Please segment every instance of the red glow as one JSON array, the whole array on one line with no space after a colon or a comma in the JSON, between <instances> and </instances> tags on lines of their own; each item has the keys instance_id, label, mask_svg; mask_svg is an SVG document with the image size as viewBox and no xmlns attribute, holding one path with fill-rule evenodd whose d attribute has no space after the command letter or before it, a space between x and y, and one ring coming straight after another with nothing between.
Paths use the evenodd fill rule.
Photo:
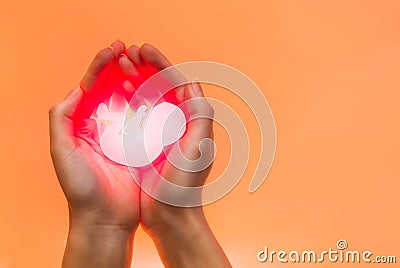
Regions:
<instances>
[{"instance_id":1,"label":"red glow","mask_svg":"<svg viewBox=\"0 0 400 268\"><path fill-rule=\"evenodd\" d=\"M81 101L78 106L73 116L76 131L82 126L82 120L89 119L100 103L109 101L110 97L114 94L124 97L129 104L132 97L139 87L151 76L158 72L158 69L154 66L148 63L146 63L136 66L139 75L128 75L122 70L118 63L118 59L115 59L114 61L107 65L98 77L91 89L86 89ZM174 89L164 95L163 98L166 101L176 105L180 105L176 95L176 90ZM123 83L128 80L133 86L134 90L129 92L124 88Z\"/></svg>"},{"instance_id":2,"label":"red glow","mask_svg":"<svg viewBox=\"0 0 400 268\"><path fill-rule=\"evenodd\" d=\"M121 107L126 107L126 104L130 102L133 96L142 84L149 78L160 70L148 63L144 63L139 66L135 66L138 72L138 75L127 75L119 65L119 58L117 58L103 69L94 84L90 89L85 89L82 99L77 108L73 116L75 136L83 135L87 138L91 139L97 142L102 138L105 132L100 131L99 122L97 118L97 130L94 124L88 124L89 120L93 116L98 118L97 109L101 103L109 105L111 102L115 105ZM109 142L103 143L104 148L100 146L104 154L118 163L121 164L125 163L119 152L123 152L122 148L121 139L117 136L120 130L115 130L116 125L106 126L107 131L107 135ZM178 100L175 88L163 95L157 104L164 101L178 106L180 102ZM158 162L162 159L166 159L164 152L160 152L160 154L154 162ZM131 107L135 112L139 107ZM131 86L126 87L127 80ZM115 132L116 142L113 141L114 134ZM114 152L111 155L118 157L110 157L110 152ZM110 132L112 127L112 134ZM105 151L103 150L109 148Z\"/></svg>"}]
</instances>

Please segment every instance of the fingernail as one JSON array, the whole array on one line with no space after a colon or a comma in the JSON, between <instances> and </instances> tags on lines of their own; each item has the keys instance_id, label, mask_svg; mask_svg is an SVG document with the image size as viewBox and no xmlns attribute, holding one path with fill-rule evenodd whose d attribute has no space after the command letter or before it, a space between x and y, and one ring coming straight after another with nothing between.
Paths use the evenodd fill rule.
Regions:
<instances>
[{"instance_id":1,"label":"fingernail","mask_svg":"<svg viewBox=\"0 0 400 268\"><path fill-rule=\"evenodd\" d=\"M113 42L112 42L111 46L119 42L123 44L125 44L125 42L121 39L117 39Z\"/></svg>"},{"instance_id":2,"label":"fingernail","mask_svg":"<svg viewBox=\"0 0 400 268\"><path fill-rule=\"evenodd\" d=\"M135 76L139 74L138 73L136 69L133 64L126 55L121 55L120 59L119 60L119 64L122 69L126 74Z\"/></svg>"},{"instance_id":3,"label":"fingernail","mask_svg":"<svg viewBox=\"0 0 400 268\"><path fill-rule=\"evenodd\" d=\"M124 84L122 85L126 92L131 93L132 93L136 90L135 89L133 85L130 81L126 80L122 83Z\"/></svg>"},{"instance_id":4,"label":"fingernail","mask_svg":"<svg viewBox=\"0 0 400 268\"><path fill-rule=\"evenodd\" d=\"M114 41L111 45L114 49L114 55L117 56L119 56L116 54L120 53L123 53L126 49L125 43L121 40L118 40ZM117 49L117 52L115 52L115 49ZM120 50L121 48L121 52L119 52Z\"/></svg>"}]
</instances>

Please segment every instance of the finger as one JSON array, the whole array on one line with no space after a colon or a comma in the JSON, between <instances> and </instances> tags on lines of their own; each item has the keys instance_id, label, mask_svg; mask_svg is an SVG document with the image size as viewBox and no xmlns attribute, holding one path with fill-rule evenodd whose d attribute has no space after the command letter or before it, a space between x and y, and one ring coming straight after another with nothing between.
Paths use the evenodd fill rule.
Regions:
<instances>
[{"instance_id":1,"label":"finger","mask_svg":"<svg viewBox=\"0 0 400 268\"><path fill-rule=\"evenodd\" d=\"M137 46L133 45L132 45L128 47L127 51L127 55L132 62L136 65L138 65L142 64L142 62L139 53L139 48Z\"/></svg>"},{"instance_id":2,"label":"finger","mask_svg":"<svg viewBox=\"0 0 400 268\"><path fill-rule=\"evenodd\" d=\"M50 109L49 114L50 140L50 146L52 154L65 153L70 152L75 149L74 129L74 125L71 118L76 109L78 104L82 97L83 93L82 89L79 87L71 91L64 100Z\"/></svg>"},{"instance_id":3,"label":"finger","mask_svg":"<svg viewBox=\"0 0 400 268\"><path fill-rule=\"evenodd\" d=\"M151 64L160 70L164 69L168 67L173 66L172 65L169 61L163 54L163 53L153 46L149 44L145 43L139 49L139 53L140 57L146 61L146 62Z\"/></svg>"},{"instance_id":4,"label":"finger","mask_svg":"<svg viewBox=\"0 0 400 268\"><path fill-rule=\"evenodd\" d=\"M186 86L185 91L185 100L187 101L185 104L185 109L189 116L189 121L187 125L188 130L185 138L192 142L197 143L206 138L212 138L212 131L214 110L204 97L204 94L201 87L199 83L195 82L191 84Z\"/></svg>"},{"instance_id":5,"label":"finger","mask_svg":"<svg viewBox=\"0 0 400 268\"><path fill-rule=\"evenodd\" d=\"M146 79L143 75L147 76L146 75L147 69L146 71L146 66L144 62L140 57L139 53L139 49L138 47L134 45L130 45L127 49L127 50L126 54L128 58L133 64L135 68L137 73L133 79L129 81L128 80L124 81L123 86L125 90L128 94L128 99L132 98L132 93L143 84ZM149 75L150 77L153 73Z\"/></svg>"},{"instance_id":6,"label":"finger","mask_svg":"<svg viewBox=\"0 0 400 268\"><path fill-rule=\"evenodd\" d=\"M132 61L125 55L123 55L119 58L118 62L121 68L124 72L125 74L129 75L134 76L138 75L138 72Z\"/></svg>"},{"instance_id":7,"label":"finger","mask_svg":"<svg viewBox=\"0 0 400 268\"><path fill-rule=\"evenodd\" d=\"M85 92L89 92L97 80L101 72L114 58L114 51L113 47L107 47L99 52L95 57L81 81L80 85Z\"/></svg>"},{"instance_id":8,"label":"finger","mask_svg":"<svg viewBox=\"0 0 400 268\"><path fill-rule=\"evenodd\" d=\"M99 77L100 74L108 64L115 60L113 59L123 53L125 49L125 45L120 41L115 41L111 46L103 49L97 54L92 62L89 67L86 73L82 79L80 83L82 89L86 92L90 91L96 81Z\"/></svg>"},{"instance_id":9,"label":"finger","mask_svg":"<svg viewBox=\"0 0 400 268\"><path fill-rule=\"evenodd\" d=\"M139 53L141 58L146 62L156 67L157 69L162 70L166 68L171 67L172 65L162 52L153 46L149 44L145 43L139 49ZM176 81L187 81L175 68L174 70L170 69L168 73L168 79L173 83ZM181 86L176 89L176 94L179 101L183 101L184 97L184 88L185 87Z\"/></svg>"},{"instance_id":10,"label":"finger","mask_svg":"<svg viewBox=\"0 0 400 268\"><path fill-rule=\"evenodd\" d=\"M125 52L126 48L125 44L123 44L125 43L119 40L114 41L111 45L112 49L113 47L114 53L115 58L116 58L120 55Z\"/></svg>"}]
</instances>

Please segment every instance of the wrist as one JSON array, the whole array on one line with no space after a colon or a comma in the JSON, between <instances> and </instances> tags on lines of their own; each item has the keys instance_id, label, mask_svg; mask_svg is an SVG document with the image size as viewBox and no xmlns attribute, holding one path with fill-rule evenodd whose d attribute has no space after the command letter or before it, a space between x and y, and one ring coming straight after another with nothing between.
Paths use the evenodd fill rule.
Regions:
<instances>
[{"instance_id":1,"label":"wrist","mask_svg":"<svg viewBox=\"0 0 400 268\"><path fill-rule=\"evenodd\" d=\"M86 220L74 220L70 222L68 239L76 237L83 239L95 241L105 243L122 243L130 240L133 238L134 232L124 226L100 224L84 221Z\"/></svg>"},{"instance_id":2,"label":"wrist","mask_svg":"<svg viewBox=\"0 0 400 268\"><path fill-rule=\"evenodd\" d=\"M153 214L151 224L144 227L147 233L154 239L161 239L165 236L176 235L185 235L185 233L191 232L200 228L203 226L208 226L202 207L188 208L174 207L166 204L162 204L163 208L157 213Z\"/></svg>"},{"instance_id":3,"label":"wrist","mask_svg":"<svg viewBox=\"0 0 400 268\"><path fill-rule=\"evenodd\" d=\"M90 228L91 229L98 229L98 231L110 231L112 230L121 232L125 230L127 234L135 232L139 224L139 211L136 216L132 216L128 213L125 214L128 216L114 215L111 213L105 213L100 210L102 209L84 210L70 209L69 210L69 216L70 228L74 227L78 229Z\"/></svg>"},{"instance_id":4,"label":"wrist","mask_svg":"<svg viewBox=\"0 0 400 268\"><path fill-rule=\"evenodd\" d=\"M149 231L150 235L165 266L166 267L219 267L223 268L227 267L231 267L229 262L214 236L208 224L201 207L197 208L178 208L180 211L163 223L155 226Z\"/></svg>"},{"instance_id":5,"label":"wrist","mask_svg":"<svg viewBox=\"0 0 400 268\"><path fill-rule=\"evenodd\" d=\"M112 225L95 224L85 219L71 219L68 237L63 263L63 268L76 267L129 267L131 259L132 246L134 234L132 231L120 226Z\"/></svg>"}]
</instances>

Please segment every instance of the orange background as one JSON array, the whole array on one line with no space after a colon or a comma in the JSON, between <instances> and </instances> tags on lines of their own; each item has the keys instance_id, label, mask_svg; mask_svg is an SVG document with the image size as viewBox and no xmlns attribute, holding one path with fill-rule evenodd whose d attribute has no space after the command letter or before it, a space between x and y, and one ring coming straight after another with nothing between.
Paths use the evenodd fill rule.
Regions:
<instances>
[{"instance_id":1,"label":"orange background","mask_svg":"<svg viewBox=\"0 0 400 268\"><path fill-rule=\"evenodd\" d=\"M255 254L265 246L278 250L323 250L336 247L337 239L346 239L351 250L370 250L378 255L396 255L399 263L400 219L399 215L400 87L400 33L400 1L319 1L226 1L86 1L73 0L65 1L1 1L0 7L1 42L0 87L1 92L0 181L0 267L58 267L61 262L68 224L67 205L54 173L48 149L48 109L77 84L96 52L118 38L130 43L150 42L161 48L174 63L196 60L218 61L233 66L251 77L263 91L273 111L277 128L277 150L274 165L265 183L255 194L248 194L247 188L256 165L258 138L254 121L245 105L237 104L235 97L216 87L206 87L206 95L217 97L233 105L245 119L252 141L252 159L244 178L230 194L205 209L212 229L235 267L313 267L308 264L261 264ZM134 267L162 267L151 242L140 229L135 238ZM229 153L220 148L213 176L221 171ZM217 128L217 145L227 137ZM333 267L327 261L314 267ZM382 264L367 267L395 267Z\"/></svg>"}]
</instances>

